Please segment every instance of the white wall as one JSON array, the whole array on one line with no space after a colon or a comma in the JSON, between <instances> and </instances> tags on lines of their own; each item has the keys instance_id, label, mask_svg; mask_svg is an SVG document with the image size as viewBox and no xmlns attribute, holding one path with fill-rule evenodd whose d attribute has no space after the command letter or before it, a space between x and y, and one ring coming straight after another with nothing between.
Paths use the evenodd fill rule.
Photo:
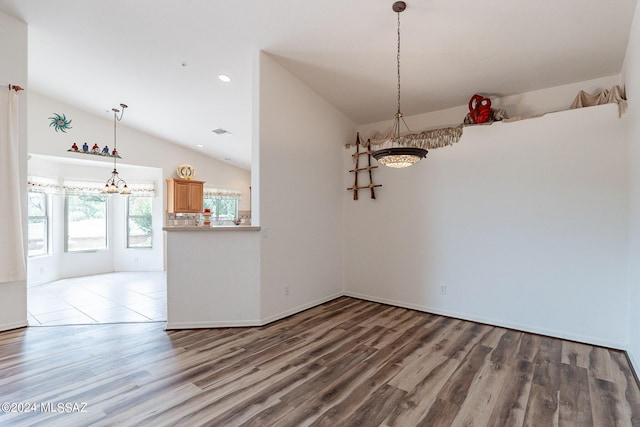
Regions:
<instances>
[{"instance_id":1,"label":"white wall","mask_svg":"<svg viewBox=\"0 0 640 427\"><path fill-rule=\"evenodd\" d=\"M640 28L640 7L636 6L623 72L623 80L626 90L628 105L629 181L629 309L630 314L629 319L628 353L634 365L636 372L640 372L640 106L639 102L640 96Z\"/></svg>"},{"instance_id":2,"label":"white wall","mask_svg":"<svg viewBox=\"0 0 640 427\"><path fill-rule=\"evenodd\" d=\"M426 159L407 170L377 169L374 174L375 183L384 184L377 192L377 201L365 197L355 202L345 191L345 289L348 294L437 313L623 349L627 341L627 287L626 282L627 208L626 145L625 118L619 119L616 104L601 106L556 113L529 120L466 128L460 142L454 146L430 151ZM409 118L416 130L437 126L443 112ZM343 170L351 168L351 150L345 150ZM353 174L345 173L344 186L353 185ZM383 123L359 128L365 134ZM442 285L447 286L446 295L439 293Z\"/></svg>"},{"instance_id":3,"label":"white wall","mask_svg":"<svg viewBox=\"0 0 640 427\"><path fill-rule=\"evenodd\" d=\"M342 264L342 180L341 157L344 145L354 137L354 123L292 75L265 53L260 53L260 65L259 106L259 175L260 223L263 237L261 241L261 319L271 320L334 297L342 292L343 273ZM289 294L284 294L288 286Z\"/></svg>"},{"instance_id":4,"label":"white wall","mask_svg":"<svg viewBox=\"0 0 640 427\"><path fill-rule=\"evenodd\" d=\"M0 83L7 84L15 84L27 88L27 68L28 46L27 25L23 22L2 12L0 12L0 68ZM8 283L0 283L0 330L15 328L27 325L26 314L26 280ZM19 135L20 145L19 150L20 160L19 164L22 190L20 200L4 200L3 203L22 209L23 214L24 246L26 251L26 175L27 167L26 163L27 119L27 98L24 91L20 93L19 100L20 104L19 119Z\"/></svg>"},{"instance_id":5,"label":"white wall","mask_svg":"<svg viewBox=\"0 0 640 427\"><path fill-rule=\"evenodd\" d=\"M117 105L105 106L105 111L95 112L87 112L36 93L29 93L29 152L39 154L77 159L86 157L95 158L108 164L112 164L112 160L91 156L85 156L67 152L74 142L79 146L86 141L91 147L95 141L100 147L107 145L112 148L113 142L113 114L110 108ZM176 177L176 167L182 164L191 164L196 170L195 179L206 181L206 186L238 189L242 191L242 198L239 209L249 209L249 200L250 172L227 164L197 152L127 127L127 118L136 113L134 104L126 110L122 121L118 123L118 150L123 158L117 163L160 168L163 172L164 178ZM72 128L65 133L53 131L49 119L54 113L63 114L72 121ZM167 188L160 188L163 197ZM167 120L161 116L158 120ZM126 98L118 102L126 102Z\"/></svg>"}]
</instances>

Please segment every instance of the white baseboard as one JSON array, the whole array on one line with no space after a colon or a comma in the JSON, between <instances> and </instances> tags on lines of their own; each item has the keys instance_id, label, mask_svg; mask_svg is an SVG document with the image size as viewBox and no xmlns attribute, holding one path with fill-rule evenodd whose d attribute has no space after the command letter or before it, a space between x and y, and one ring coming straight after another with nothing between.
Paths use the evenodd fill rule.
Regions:
<instances>
[{"instance_id":1,"label":"white baseboard","mask_svg":"<svg viewBox=\"0 0 640 427\"><path fill-rule=\"evenodd\" d=\"M28 326L28 323L26 319L22 321L0 324L0 331L5 331L26 327Z\"/></svg>"},{"instance_id":2,"label":"white baseboard","mask_svg":"<svg viewBox=\"0 0 640 427\"><path fill-rule=\"evenodd\" d=\"M343 296L344 296L344 293L340 292L335 294L307 303L301 305L285 311L280 313L275 314L261 319L262 324L260 325L262 326L275 321L288 317L292 315L306 310Z\"/></svg>"},{"instance_id":3,"label":"white baseboard","mask_svg":"<svg viewBox=\"0 0 640 427\"><path fill-rule=\"evenodd\" d=\"M219 328L230 327L239 327L262 326L287 317L314 307L343 296L342 291L341 292L307 303L295 307L259 320L237 320L190 322L166 322L165 330L190 329Z\"/></svg>"},{"instance_id":4,"label":"white baseboard","mask_svg":"<svg viewBox=\"0 0 640 427\"><path fill-rule=\"evenodd\" d=\"M354 292L339 292L332 295L294 307L285 311L256 320L220 321L190 322L167 322L166 329L188 329L236 327L263 326L343 296L351 297L369 301L450 317L501 327L563 339L622 350L627 349L625 343L605 340L596 337L571 333L554 329L548 329L506 320L477 316L466 313L453 311L395 300L387 299ZM640 363L634 359L633 354L627 352L636 372L640 372ZM17 325L20 327L25 325Z\"/></svg>"},{"instance_id":5,"label":"white baseboard","mask_svg":"<svg viewBox=\"0 0 640 427\"><path fill-rule=\"evenodd\" d=\"M499 319L476 316L465 313L447 310L399 301L386 299L353 292L345 292L344 295L356 298L379 303L440 315L501 327L548 336L595 345L624 350L626 347L625 343L604 340L597 337L568 333L563 331L540 328L530 325Z\"/></svg>"},{"instance_id":6,"label":"white baseboard","mask_svg":"<svg viewBox=\"0 0 640 427\"><path fill-rule=\"evenodd\" d=\"M632 352L628 349L625 352L633 370L636 375L636 379L640 377L639 372L640 374L640 361L637 360Z\"/></svg>"},{"instance_id":7,"label":"white baseboard","mask_svg":"<svg viewBox=\"0 0 640 427\"><path fill-rule=\"evenodd\" d=\"M262 326L262 323L258 320L240 320L236 321L213 321L191 322L167 322L164 330L193 329L225 328L230 327L241 327Z\"/></svg>"}]
</instances>

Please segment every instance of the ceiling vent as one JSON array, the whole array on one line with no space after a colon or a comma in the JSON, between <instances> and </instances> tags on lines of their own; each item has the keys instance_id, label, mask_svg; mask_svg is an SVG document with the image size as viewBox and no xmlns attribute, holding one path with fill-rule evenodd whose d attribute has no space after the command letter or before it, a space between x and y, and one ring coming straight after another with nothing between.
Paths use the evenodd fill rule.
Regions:
<instances>
[{"instance_id":1,"label":"ceiling vent","mask_svg":"<svg viewBox=\"0 0 640 427\"><path fill-rule=\"evenodd\" d=\"M230 132L224 129L220 128L215 128L217 129L212 130L212 132L218 135L221 135L230 134Z\"/></svg>"}]
</instances>

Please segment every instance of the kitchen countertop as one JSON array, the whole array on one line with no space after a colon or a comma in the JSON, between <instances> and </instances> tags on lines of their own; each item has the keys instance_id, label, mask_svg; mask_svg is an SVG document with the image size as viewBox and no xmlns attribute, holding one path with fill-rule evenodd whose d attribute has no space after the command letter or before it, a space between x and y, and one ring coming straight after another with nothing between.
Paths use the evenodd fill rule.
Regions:
<instances>
[{"instance_id":1,"label":"kitchen countertop","mask_svg":"<svg viewBox=\"0 0 640 427\"><path fill-rule=\"evenodd\" d=\"M261 227L257 226L245 225L224 225L220 226L167 226L163 227L163 231L177 231L200 232L207 232L230 231L260 231Z\"/></svg>"}]
</instances>

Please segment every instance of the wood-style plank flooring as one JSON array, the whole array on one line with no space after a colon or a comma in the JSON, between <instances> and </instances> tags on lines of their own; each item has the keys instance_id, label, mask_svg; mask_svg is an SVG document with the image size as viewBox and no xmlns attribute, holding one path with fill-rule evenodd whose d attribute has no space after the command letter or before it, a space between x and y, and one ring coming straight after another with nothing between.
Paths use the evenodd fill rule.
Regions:
<instances>
[{"instance_id":1,"label":"wood-style plank flooring","mask_svg":"<svg viewBox=\"0 0 640 427\"><path fill-rule=\"evenodd\" d=\"M640 426L640 392L623 352L343 297L264 327L202 330L163 331L164 323L124 324L30 328L0 333L0 401L14 405L2 409L20 409L31 412L0 412L0 425L35 426L199 426L559 426Z\"/></svg>"}]
</instances>

